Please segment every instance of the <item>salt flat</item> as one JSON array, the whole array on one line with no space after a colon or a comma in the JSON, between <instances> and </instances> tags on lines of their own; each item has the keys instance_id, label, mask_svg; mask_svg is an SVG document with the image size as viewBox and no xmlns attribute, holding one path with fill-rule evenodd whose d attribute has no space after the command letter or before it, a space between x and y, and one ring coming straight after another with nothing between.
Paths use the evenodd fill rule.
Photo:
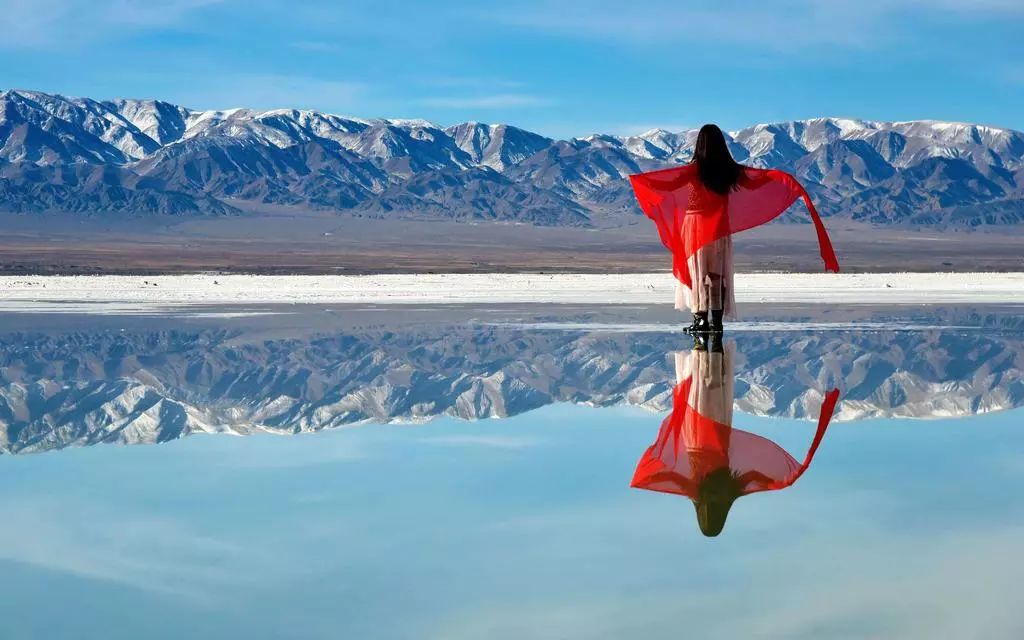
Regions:
<instances>
[{"instance_id":1,"label":"salt flat","mask_svg":"<svg viewBox=\"0 0 1024 640\"><path fill-rule=\"evenodd\" d=\"M200 306L282 304L347 304L372 305L544 303L599 304L669 304L673 298L674 279L667 273L609 274L398 274L335 276L297 275L284 276L254 275L88 276L0 276L0 311L17 312L31 311L132 313ZM837 304L1009 304L1024 303L1024 272L1007 273L905 273L819 274L761 273L737 275L736 288L738 302Z\"/></svg>"}]
</instances>

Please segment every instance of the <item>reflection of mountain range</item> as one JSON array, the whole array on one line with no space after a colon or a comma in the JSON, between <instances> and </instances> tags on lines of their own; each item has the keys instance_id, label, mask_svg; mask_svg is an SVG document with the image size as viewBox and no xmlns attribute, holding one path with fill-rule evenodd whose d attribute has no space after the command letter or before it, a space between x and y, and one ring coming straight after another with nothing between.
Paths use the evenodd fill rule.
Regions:
<instances>
[{"instance_id":1,"label":"reflection of mountain range","mask_svg":"<svg viewBox=\"0 0 1024 640\"><path fill-rule=\"evenodd\" d=\"M627 220L637 213L625 175L689 160L697 132L653 130L636 136L595 135L569 140L555 140L505 124L464 123L445 128L420 120L365 120L296 109L197 111L154 100L101 101L20 90L0 91L0 209L26 212L47 210L218 215L238 212L236 205L266 204L324 208L377 217L414 217L465 220L512 220L547 225L587 226L599 217ZM833 118L756 125L732 133L729 140L737 159L749 165L783 167L805 181L823 213L873 222L922 224L939 228L1018 223L1024 219L1024 133L980 125L940 122L878 122Z\"/></svg>"},{"instance_id":2,"label":"reflection of mountain range","mask_svg":"<svg viewBox=\"0 0 1024 640\"><path fill-rule=\"evenodd\" d=\"M929 418L966 415L1009 409L1024 405L1024 336L994 336L981 333L932 330L919 332L828 333L800 335L757 335L740 340L743 362L737 364L737 407L753 414L805 418L821 404L821 391L835 385L843 391L836 420L852 420L877 417Z\"/></svg>"},{"instance_id":3,"label":"reflection of mountain range","mask_svg":"<svg viewBox=\"0 0 1024 640\"><path fill-rule=\"evenodd\" d=\"M603 405L630 404L665 410L672 382L667 351L688 348L678 335L541 331L485 327L405 331L374 331L320 337L268 339L228 330L109 332L65 334L8 334L0 347L0 451L36 451L103 442L142 443L164 441L197 432L302 432L363 422L414 421L445 414L470 419L515 415L556 401ZM802 418L821 402L821 391L836 384L844 390L838 420L883 416L926 417L960 415L1013 408L1024 404L1024 338L977 332L908 332L738 333L737 406L756 414Z\"/></svg>"}]
</instances>

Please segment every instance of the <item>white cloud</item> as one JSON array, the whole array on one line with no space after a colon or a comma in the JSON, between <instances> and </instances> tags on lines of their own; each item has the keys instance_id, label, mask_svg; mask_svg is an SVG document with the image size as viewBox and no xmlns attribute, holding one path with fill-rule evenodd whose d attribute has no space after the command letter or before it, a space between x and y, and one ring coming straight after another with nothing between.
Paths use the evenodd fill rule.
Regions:
<instances>
[{"instance_id":1,"label":"white cloud","mask_svg":"<svg viewBox=\"0 0 1024 640\"><path fill-rule=\"evenodd\" d=\"M839 21L843 3L810 3L794 0L769 5L765 3L737 5L724 4L717 7L660 0L647 3L640 9L625 11L621 4L610 2L589 3L582 0L569 0L557 3L541 0L529 3L525 10L511 10L499 15L500 21L511 25L655 47L678 44L680 53L695 42L728 43L744 43L783 49L806 45L857 45L861 43L861 23L869 19L868 13L846 15ZM835 24L843 24L843 29L836 29Z\"/></svg>"},{"instance_id":2,"label":"white cloud","mask_svg":"<svg viewBox=\"0 0 1024 640\"><path fill-rule=\"evenodd\" d=\"M215 75L192 82L170 95L163 97L193 108L204 109L224 109L238 107L258 109L293 108L306 108L341 113L354 111L364 105L368 86L359 82L286 75L239 74L225 77Z\"/></svg>"},{"instance_id":3,"label":"white cloud","mask_svg":"<svg viewBox=\"0 0 1024 640\"><path fill-rule=\"evenodd\" d=\"M513 450L525 449L537 446L541 442L535 439L511 436L495 435L454 435L450 436L439 436L420 439L421 443L427 444L451 446L463 446Z\"/></svg>"},{"instance_id":4,"label":"white cloud","mask_svg":"<svg viewBox=\"0 0 1024 640\"><path fill-rule=\"evenodd\" d=\"M655 129L660 129L676 133L685 131L696 128L692 125L689 125L677 122L673 123L661 122L659 123L614 123L600 128L600 132L620 136L636 136Z\"/></svg>"},{"instance_id":5,"label":"white cloud","mask_svg":"<svg viewBox=\"0 0 1024 640\"><path fill-rule=\"evenodd\" d=\"M529 127L533 131L562 140L567 140L571 138L582 138L596 134L603 134L619 136L633 136L658 128L676 133L693 129L700 126L678 122L622 122L590 121L580 120L576 121L544 121L536 122Z\"/></svg>"},{"instance_id":6,"label":"white cloud","mask_svg":"<svg viewBox=\"0 0 1024 640\"><path fill-rule=\"evenodd\" d=\"M1003 81L1010 84L1020 84L1024 85L1024 65L1018 65L1016 66L1008 66L1004 68L1000 76Z\"/></svg>"},{"instance_id":7,"label":"white cloud","mask_svg":"<svg viewBox=\"0 0 1024 640\"><path fill-rule=\"evenodd\" d=\"M526 83L516 80L474 76L442 75L420 76L413 79L416 83L425 86L451 88L451 87L481 89L517 89L525 87Z\"/></svg>"},{"instance_id":8,"label":"white cloud","mask_svg":"<svg viewBox=\"0 0 1024 640\"><path fill-rule=\"evenodd\" d=\"M1021 624L1014 606L1018 577L1024 563L1016 551L1023 529L1010 523L927 529L917 525L895 526L885 518L899 511L910 497L856 490L834 494L824 492L779 506L780 495L750 496L738 505L722 539L711 541L699 537L686 499L639 494L627 504L572 507L508 520L483 528L480 535L518 540L545 540L548 558L599 558L610 564L634 557L615 553L614 542L635 536L638 521L648 546L668 550L665 562L628 567L635 590L622 594L597 587L560 582L557 575L544 588L560 588L558 599L532 593L453 611L436 629L425 628L422 637L447 639L552 637L590 639L671 635L734 638L894 637L911 639L1020 637ZM634 508L641 499L659 502L658 518ZM558 535L567 531L601 532L594 535ZM498 565L508 576L518 569ZM687 525L683 530L673 528L677 521ZM508 555L521 559L516 547Z\"/></svg>"},{"instance_id":9,"label":"white cloud","mask_svg":"<svg viewBox=\"0 0 1024 640\"><path fill-rule=\"evenodd\" d=\"M906 45L904 27L908 19L953 13L958 19L989 19L1024 15L1024 4L1016 0L940 0L936 2L921 0L832 0L825 2L810 0L780 0L769 3L748 3L732 0L714 4L668 0L653 0L635 9L625 10L621 3L604 0L526 0L494 15L498 21L508 25L649 47L677 46L680 51L697 43L708 45L750 45L763 50L788 51L810 47L826 50L838 47L864 48L882 42Z\"/></svg>"},{"instance_id":10,"label":"white cloud","mask_svg":"<svg viewBox=\"0 0 1024 640\"><path fill-rule=\"evenodd\" d=\"M253 571L250 575L259 575L258 561L233 544L203 535L174 520L158 516L150 517L127 516L103 507L87 507L66 502L37 500L4 501L5 525L0 528L0 558L90 579L112 582L151 592L162 593L200 602L208 602L237 580L241 572Z\"/></svg>"},{"instance_id":11,"label":"white cloud","mask_svg":"<svg viewBox=\"0 0 1024 640\"><path fill-rule=\"evenodd\" d=\"M74 45L138 31L184 24L190 15L206 7L221 3L226 0L0 0L0 48L35 48Z\"/></svg>"},{"instance_id":12,"label":"white cloud","mask_svg":"<svg viewBox=\"0 0 1024 640\"><path fill-rule=\"evenodd\" d=\"M428 107L462 109L480 109L549 106L554 102L547 98L530 94L512 93L504 93L481 96L463 96L431 97L419 99L417 103Z\"/></svg>"},{"instance_id":13,"label":"white cloud","mask_svg":"<svg viewBox=\"0 0 1024 640\"><path fill-rule=\"evenodd\" d=\"M329 52L337 50L337 46L333 43L322 41L301 40L290 43L289 46L292 48L304 51L315 52Z\"/></svg>"},{"instance_id":14,"label":"white cloud","mask_svg":"<svg viewBox=\"0 0 1024 640\"><path fill-rule=\"evenodd\" d=\"M905 4L926 7L931 7L977 15L1008 14L1017 14L1024 15L1024 4L1017 0L906 0ZM896 5L901 4L896 1Z\"/></svg>"}]
</instances>

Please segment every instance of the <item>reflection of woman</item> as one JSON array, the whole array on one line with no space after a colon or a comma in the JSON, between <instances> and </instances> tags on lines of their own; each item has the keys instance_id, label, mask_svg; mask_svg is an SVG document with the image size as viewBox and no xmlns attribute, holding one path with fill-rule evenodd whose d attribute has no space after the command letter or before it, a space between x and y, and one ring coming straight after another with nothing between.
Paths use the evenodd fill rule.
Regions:
<instances>
[{"instance_id":1,"label":"reflection of woman","mask_svg":"<svg viewBox=\"0 0 1024 640\"><path fill-rule=\"evenodd\" d=\"M673 391L673 410L662 424L657 440L645 453L638 464L632 483L634 487L688 496L693 501L700 529L706 536L717 536L723 528L729 511L735 499L751 493L781 489L792 485L808 467L825 433L839 395L838 390L832 390L825 397L815 435L803 463L799 463L776 443L754 434L731 427L734 386L732 366L734 347L717 341L717 348L707 349L699 346L690 353L676 353L677 384Z\"/></svg>"},{"instance_id":2,"label":"reflection of woman","mask_svg":"<svg viewBox=\"0 0 1024 640\"><path fill-rule=\"evenodd\" d=\"M673 272L677 279L676 309L689 308L693 314L693 323L688 330L697 333L722 331L722 317L734 317L733 260L732 234L764 224L780 215L800 197L806 204L817 232L821 254L827 270L838 272L839 266L826 231L807 193L794 177L781 171L758 169L737 164L731 155L723 133L717 126L709 124L700 129L690 164L629 176L640 207L656 224L661 241L673 254Z\"/></svg>"}]
</instances>

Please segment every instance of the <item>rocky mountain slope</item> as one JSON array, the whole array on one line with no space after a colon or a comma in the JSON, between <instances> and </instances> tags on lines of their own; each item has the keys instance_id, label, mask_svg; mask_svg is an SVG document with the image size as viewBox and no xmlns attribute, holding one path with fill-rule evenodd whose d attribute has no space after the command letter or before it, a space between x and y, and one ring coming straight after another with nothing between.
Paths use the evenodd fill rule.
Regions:
<instances>
[{"instance_id":1,"label":"rocky mountain slope","mask_svg":"<svg viewBox=\"0 0 1024 640\"><path fill-rule=\"evenodd\" d=\"M542 225L620 224L638 214L625 178L628 174L684 162L691 157L695 133L653 130L637 136L596 135L559 141L505 124L464 123L445 128L425 121L350 118L304 110L254 110L198 111L154 100L101 101L20 90L0 91L0 210L27 212L58 210L88 213L121 212L136 214L225 215L263 204L321 208L363 216L516 221ZM883 224L922 225L940 229L1015 224L1024 221L1024 133L979 125L926 121L891 123L823 117L811 120L757 125L729 134L735 158L750 165L779 167L793 173L806 183L825 215Z\"/></svg>"},{"instance_id":2,"label":"rocky mountain slope","mask_svg":"<svg viewBox=\"0 0 1024 640\"><path fill-rule=\"evenodd\" d=\"M514 415L560 401L601 406L631 404L664 413L669 407L674 377L666 344L686 348L677 335L658 333L602 333L481 327L396 330L377 329L308 337L284 337L226 329L101 331L93 333L17 333L5 335L0 343L0 453L30 452L109 442L129 444L162 442L195 433L305 432L369 422L417 422L444 415L470 420ZM1018 326L1011 334L994 331L764 332L738 333L736 404L740 410L761 415L809 418L819 408L823 391L837 385L844 392L836 419L957 416L1024 406L1024 339Z\"/></svg>"}]
</instances>

